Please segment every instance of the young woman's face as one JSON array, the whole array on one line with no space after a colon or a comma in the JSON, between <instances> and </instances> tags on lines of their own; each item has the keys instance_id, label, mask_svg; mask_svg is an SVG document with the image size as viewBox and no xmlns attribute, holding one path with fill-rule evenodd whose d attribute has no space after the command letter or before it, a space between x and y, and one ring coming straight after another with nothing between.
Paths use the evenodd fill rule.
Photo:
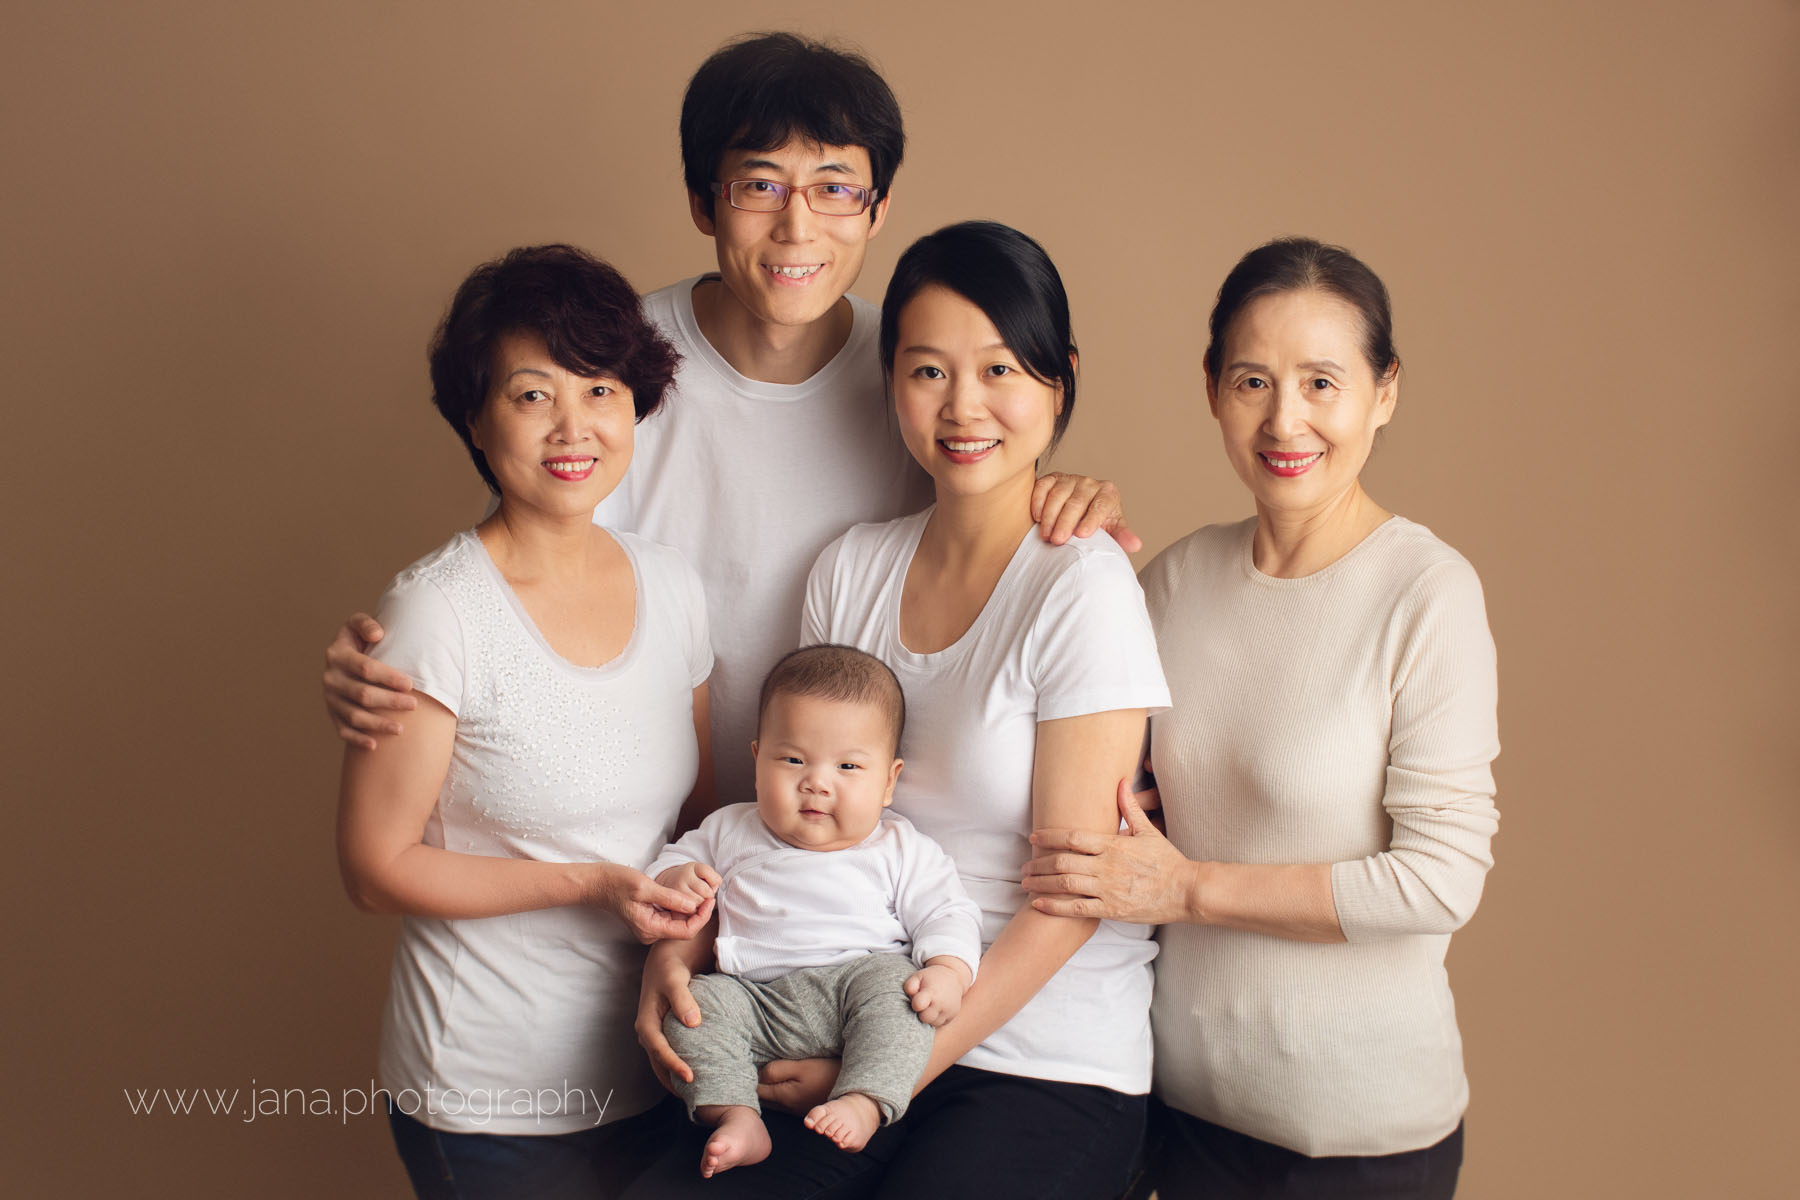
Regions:
<instances>
[{"instance_id":1,"label":"young woman's face","mask_svg":"<svg viewBox=\"0 0 1800 1200\"><path fill-rule=\"evenodd\" d=\"M916 292L900 313L892 374L896 411L903 438L914 457L934 479L941 494L977 495L1036 476L1036 462L1049 446L1062 405L1061 389L1032 377L1004 341L984 312L967 298L938 284Z\"/></svg>"},{"instance_id":2,"label":"young woman's face","mask_svg":"<svg viewBox=\"0 0 1800 1200\"><path fill-rule=\"evenodd\" d=\"M560 366L550 355L540 334L517 332L502 337L495 349L493 375L487 402L470 429L474 442L485 456L506 503L523 505L560 515L588 513L616 487L630 461L634 444L635 412L631 390L613 376L579 376Z\"/></svg>"},{"instance_id":3,"label":"young woman's face","mask_svg":"<svg viewBox=\"0 0 1800 1200\"><path fill-rule=\"evenodd\" d=\"M1397 397L1397 379L1377 377L1364 355L1362 317L1352 305L1330 293L1310 289L1263 296L1245 305L1226 330L1219 379L1208 381L1209 402L1220 427L1228 459L1263 511L1300 516L1326 508L1356 487L1377 431L1390 420Z\"/></svg>"}]
</instances>

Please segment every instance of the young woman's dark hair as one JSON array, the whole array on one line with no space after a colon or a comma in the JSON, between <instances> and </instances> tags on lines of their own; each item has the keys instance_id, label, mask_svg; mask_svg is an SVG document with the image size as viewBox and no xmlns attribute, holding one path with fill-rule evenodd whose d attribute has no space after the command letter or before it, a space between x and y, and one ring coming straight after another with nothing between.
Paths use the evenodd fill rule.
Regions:
<instances>
[{"instance_id":1,"label":"young woman's dark hair","mask_svg":"<svg viewBox=\"0 0 1800 1200\"><path fill-rule=\"evenodd\" d=\"M1061 388L1062 400L1049 448L1054 450L1072 415L1076 397L1075 349L1065 288L1053 263L1038 242L1013 228L995 222L973 221L947 226L912 243L895 266L882 306L880 348L883 370L890 378L898 345L900 316L907 303L922 289L935 283L959 294L981 309L1025 370L1040 382Z\"/></svg>"},{"instance_id":2,"label":"young woman's dark hair","mask_svg":"<svg viewBox=\"0 0 1800 1200\"><path fill-rule=\"evenodd\" d=\"M498 495L499 488L482 452L471 442L470 425L488 400L495 349L503 336L524 331L541 336L554 363L579 375L611 374L631 389L637 421L659 408L680 360L676 351L644 316L632 286L613 267L570 245L554 244L516 249L475 269L460 286L428 347L434 405L458 433L487 486Z\"/></svg>"},{"instance_id":3,"label":"young woman's dark hair","mask_svg":"<svg viewBox=\"0 0 1800 1200\"><path fill-rule=\"evenodd\" d=\"M1311 289L1333 294L1355 308L1361 316L1364 330L1363 353L1378 380L1398 369L1398 354L1393 342L1391 309L1387 290L1378 275L1346 249L1301 236L1274 240L1245 254L1223 281L1209 320L1210 341L1203 360L1208 377L1216 381L1221 373L1225 339L1232 322L1248 303L1266 295Z\"/></svg>"},{"instance_id":4,"label":"young woman's dark hair","mask_svg":"<svg viewBox=\"0 0 1800 1200\"><path fill-rule=\"evenodd\" d=\"M715 198L712 189L722 157L730 150L773 150L796 138L828 146L861 146L870 156L873 194L869 220L874 220L873 203L885 198L903 156L905 140L899 104L890 88L864 56L787 33L750 34L723 47L703 63L689 83L680 117L680 141L686 187L713 215Z\"/></svg>"}]
</instances>

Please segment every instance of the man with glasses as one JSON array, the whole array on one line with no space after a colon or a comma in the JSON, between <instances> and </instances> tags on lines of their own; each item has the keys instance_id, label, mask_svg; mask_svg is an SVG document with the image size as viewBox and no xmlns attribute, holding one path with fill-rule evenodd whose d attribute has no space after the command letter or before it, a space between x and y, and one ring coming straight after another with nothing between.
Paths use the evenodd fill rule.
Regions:
<instances>
[{"instance_id":1,"label":"man with glasses","mask_svg":"<svg viewBox=\"0 0 1800 1200\"><path fill-rule=\"evenodd\" d=\"M684 357L667 405L638 427L632 469L596 512L596 520L679 548L704 579L716 659L709 687L719 798L728 803L754 795L752 756L758 688L770 665L796 645L807 573L818 552L853 523L890 520L931 502L931 482L904 448L888 402L877 350L878 306L847 294L888 214L890 185L904 152L899 105L885 81L864 58L781 32L738 40L710 56L689 83L680 118L681 148L691 219L716 244L717 270L647 295L645 311ZM344 738L372 745L371 732L397 730L394 711L412 706L404 677L361 653L382 632L372 619L357 613L327 649L326 702ZM1034 497L1044 535L1056 541L1106 528L1135 549L1112 486L1078 476L1041 479Z\"/></svg>"}]
</instances>

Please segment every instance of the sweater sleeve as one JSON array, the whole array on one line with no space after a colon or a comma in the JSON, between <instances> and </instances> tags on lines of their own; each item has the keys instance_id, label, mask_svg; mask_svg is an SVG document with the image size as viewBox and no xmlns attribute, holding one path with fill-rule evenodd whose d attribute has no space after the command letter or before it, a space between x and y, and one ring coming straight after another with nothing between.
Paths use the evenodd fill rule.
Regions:
<instances>
[{"instance_id":1,"label":"sweater sleeve","mask_svg":"<svg viewBox=\"0 0 1800 1200\"><path fill-rule=\"evenodd\" d=\"M1392 677L1393 711L1383 805L1393 825L1388 849L1360 860L1339 862L1332 867L1332 889L1340 924L1348 941L1452 932L1467 921L1478 904L1492 859L1489 845L1498 823L1491 764L1498 752L1496 663L1480 585L1472 568L1461 558L1436 564L1421 575L1395 613L1397 650Z\"/></svg>"}]
</instances>

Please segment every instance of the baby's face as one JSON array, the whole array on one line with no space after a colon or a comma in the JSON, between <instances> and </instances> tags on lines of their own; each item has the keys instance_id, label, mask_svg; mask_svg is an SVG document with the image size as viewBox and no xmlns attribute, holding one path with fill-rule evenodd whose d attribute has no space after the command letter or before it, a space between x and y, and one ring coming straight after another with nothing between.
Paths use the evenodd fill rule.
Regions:
<instances>
[{"instance_id":1,"label":"baby's face","mask_svg":"<svg viewBox=\"0 0 1800 1200\"><path fill-rule=\"evenodd\" d=\"M796 847L820 851L839 850L859 844L877 827L882 809L889 805L902 762L893 756L892 736L887 718L876 706L804 696L778 695L771 700L761 720L761 738L751 746L756 759L757 804L763 821L776 836Z\"/></svg>"}]
</instances>

